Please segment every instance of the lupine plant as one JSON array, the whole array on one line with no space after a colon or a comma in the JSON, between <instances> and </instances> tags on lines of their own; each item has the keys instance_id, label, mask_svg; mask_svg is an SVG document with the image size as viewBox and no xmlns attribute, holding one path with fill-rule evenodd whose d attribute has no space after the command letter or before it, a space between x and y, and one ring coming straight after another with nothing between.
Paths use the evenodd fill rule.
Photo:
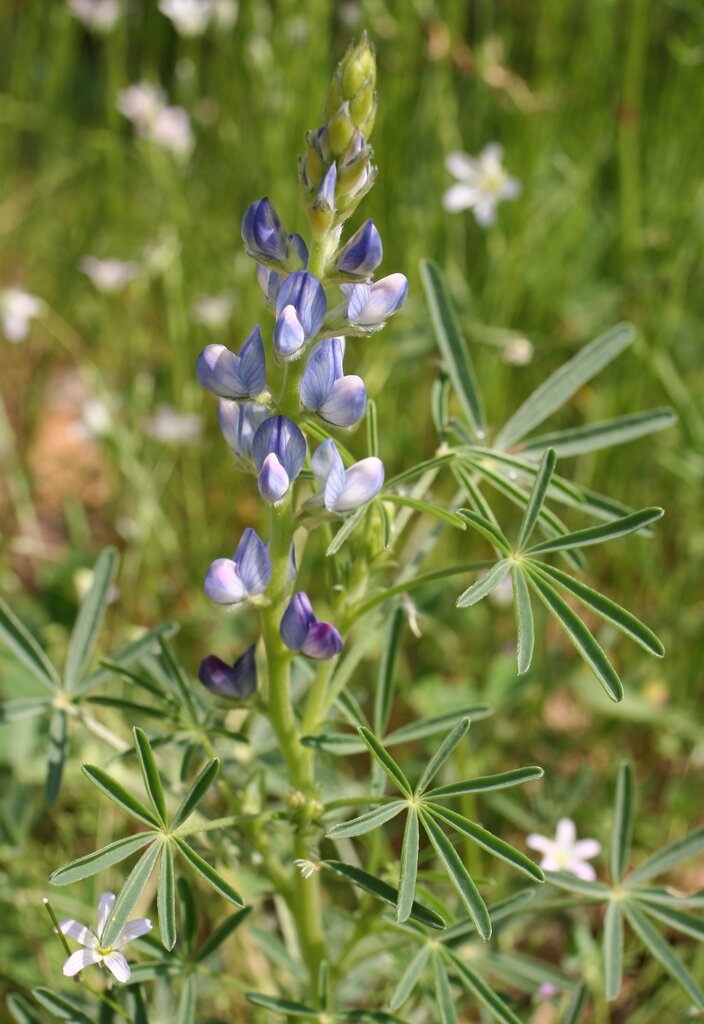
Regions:
<instances>
[{"instance_id":1,"label":"lupine plant","mask_svg":"<svg viewBox=\"0 0 704 1024\"><path fill-rule=\"evenodd\" d=\"M516 1024L531 998L557 995L564 1024L578 1021L589 997L581 978L501 941L508 928L514 937L542 915L603 903L606 916L589 920L603 931L605 996L614 1000L621 988L624 922L701 1010L704 993L655 925L702 939L701 897L648 886L649 879L704 849L704 831L676 840L628 874L633 795L632 769L620 768L610 860L612 884L540 867L521 849L526 838L502 839L476 820L512 804L490 803L501 790L542 785L543 767L473 765L469 736L488 728L489 705L464 703L406 723L397 714L399 652L415 614L410 596L439 583L456 598L457 629L471 628L473 606L510 579L515 607L517 675L530 671L546 609L614 702L625 696L621 680L593 625L600 618L658 658L665 652L658 638L638 618L582 581L588 547L639 531L648 537L662 509L633 510L571 481L558 470L560 459L631 441L672 424L670 411L631 412L608 422L539 434L535 430L633 341L634 330L621 324L582 349L533 393L499 430L492 425L442 272L432 261L422 264L421 275L442 362L430 401L438 443L391 479L385 472L376 404L354 367L360 348L404 305L409 285L401 272L374 278L383 256L382 239L371 219L350 234L345 229L377 177L370 142L377 105L375 53L364 36L340 62L329 89L323 126L308 133L298 175L311 233L308 241L286 229L269 197L252 202L242 218L243 246L254 261L266 311L241 345L209 344L197 358L196 379L214 398L226 449L212 455L260 495L260 516L238 536L221 537L219 556L202 572L213 616L244 615L250 640L243 646L203 652L197 676L181 668L169 643L171 625L153 631L89 669L115 565L113 552L101 555L70 641L63 677L8 606L0 610L0 636L48 695L5 704L2 720L50 715L47 800L57 797L70 723L112 742L112 766L84 765L85 780L118 809L119 836L57 869L50 882L72 888L135 857L117 896L103 892L97 930L58 917L47 900L57 940L67 943L64 973L82 982L68 994L56 985L35 989L36 1002L12 995L10 1013L22 1024L53 1018L73 1022L149 1021L155 1005L182 1024L211 1018L198 1008L228 991L246 1020L414 1021L481 1019ZM131 747L100 724L101 706L138 719ZM237 979L218 969L224 942L242 942ZM131 919L155 894L159 940L147 919ZM556 508L597 522L567 527ZM130 965L121 950L129 940L138 958ZM445 561L446 549L467 551L460 561ZM206 892L222 903L203 914ZM418 767L418 753L433 744L430 760ZM556 844L538 837L537 848L554 853Z\"/></svg>"}]
</instances>

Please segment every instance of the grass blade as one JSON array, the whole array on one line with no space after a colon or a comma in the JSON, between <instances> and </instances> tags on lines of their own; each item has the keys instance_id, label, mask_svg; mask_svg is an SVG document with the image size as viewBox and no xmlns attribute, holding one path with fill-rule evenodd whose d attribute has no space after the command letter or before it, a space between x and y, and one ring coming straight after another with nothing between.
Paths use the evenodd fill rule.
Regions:
<instances>
[{"instance_id":1,"label":"grass blade","mask_svg":"<svg viewBox=\"0 0 704 1024\"><path fill-rule=\"evenodd\" d=\"M122 861L156 839L158 834L151 831L123 838L107 845L92 853L77 859L54 872L50 877L50 883L57 886L67 885L90 877Z\"/></svg>"},{"instance_id":2,"label":"grass blade","mask_svg":"<svg viewBox=\"0 0 704 1024\"><path fill-rule=\"evenodd\" d=\"M47 769L44 794L46 803L51 806L55 801L59 793L67 751L68 737L68 720L65 710L55 710L52 715L49 728L49 739Z\"/></svg>"},{"instance_id":3,"label":"grass blade","mask_svg":"<svg viewBox=\"0 0 704 1024\"><path fill-rule=\"evenodd\" d=\"M530 571L529 582L547 608L564 630L577 650L590 667L601 683L611 700L618 703L623 697L624 692L620 679L603 650L579 617L554 589L540 574Z\"/></svg>"},{"instance_id":4,"label":"grass blade","mask_svg":"<svg viewBox=\"0 0 704 1024\"><path fill-rule=\"evenodd\" d=\"M427 805L429 810L435 815L464 835L468 836L490 853L506 862L533 880L541 883L546 880L542 870L526 855L515 849L506 842L476 823L471 821L459 814L440 805L432 803Z\"/></svg>"},{"instance_id":5,"label":"grass blade","mask_svg":"<svg viewBox=\"0 0 704 1024\"><path fill-rule=\"evenodd\" d=\"M110 916L100 937L101 944L105 947L113 945L130 917L148 882L157 860L162 851L163 844L155 841L138 860L124 884L117 898Z\"/></svg>"},{"instance_id":6,"label":"grass blade","mask_svg":"<svg viewBox=\"0 0 704 1024\"><path fill-rule=\"evenodd\" d=\"M611 1002L617 998L621 990L623 967L623 915L619 903L615 900L610 900L606 910L603 929L603 945L605 992L606 999Z\"/></svg>"},{"instance_id":7,"label":"grass blade","mask_svg":"<svg viewBox=\"0 0 704 1024\"><path fill-rule=\"evenodd\" d=\"M470 728L470 721L467 717L458 722L442 743L425 768L419 780L415 790L415 795L420 796L427 788Z\"/></svg>"},{"instance_id":8,"label":"grass blade","mask_svg":"<svg viewBox=\"0 0 704 1024\"><path fill-rule=\"evenodd\" d=\"M627 535L649 525L662 517L664 513L662 508L653 507L644 509L606 523L576 531L542 542L526 550L526 554L533 555L593 545Z\"/></svg>"},{"instance_id":9,"label":"grass blade","mask_svg":"<svg viewBox=\"0 0 704 1024\"><path fill-rule=\"evenodd\" d=\"M108 594L114 578L117 564L117 553L114 548L107 548L100 553L94 567L92 583L81 603L70 639L64 669L64 682L68 692L74 691L84 674L93 653L104 616Z\"/></svg>"},{"instance_id":10,"label":"grass blade","mask_svg":"<svg viewBox=\"0 0 704 1024\"><path fill-rule=\"evenodd\" d=\"M530 766L496 774L453 783L428 791L425 796L433 799L502 789L543 778L544 770L538 766Z\"/></svg>"},{"instance_id":11,"label":"grass blade","mask_svg":"<svg viewBox=\"0 0 704 1024\"><path fill-rule=\"evenodd\" d=\"M472 364L442 272L434 261L424 260L421 264L421 276L437 342L456 395L475 436L481 440L485 434L485 425L481 399Z\"/></svg>"},{"instance_id":12,"label":"grass blade","mask_svg":"<svg viewBox=\"0 0 704 1024\"><path fill-rule=\"evenodd\" d=\"M361 737L375 759L398 788L408 797L412 796L411 784L400 767L370 730L361 726L358 731Z\"/></svg>"},{"instance_id":13,"label":"grass blade","mask_svg":"<svg viewBox=\"0 0 704 1024\"><path fill-rule=\"evenodd\" d=\"M625 883L629 886L640 884L670 869L683 861L704 851L704 827L683 838L667 845L647 859L626 878Z\"/></svg>"},{"instance_id":14,"label":"grass blade","mask_svg":"<svg viewBox=\"0 0 704 1024\"><path fill-rule=\"evenodd\" d=\"M508 574L511 568L511 564L508 560L504 559L495 564L492 569L463 592L456 600L456 607L469 607L479 602L496 588Z\"/></svg>"},{"instance_id":15,"label":"grass blade","mask_svg":"<svg viewBox=\"0 0 704 1024\"><path fill-rule=\"evenodd\" d=\"M517 670L519 675L525 674L528 670L532 661L534 646L534 619L528 586L524 575L520 568L514 565L512 569L512 576L517 643Z\"/></svg>"},{"instance_id":16,"label":"grass blade","mask_svg":"<svg viewBox=\"0 0 704 1024\"><path fill-rule=\"evenodd\" d=\"M96 766L87 764L82 766L82 770L89 779L95 785L111 800L132 816L153 828L160 828L161 823L155 815L139 800L128 792L125 788L102 769Z\"/></svg>"},{"instance_id":17,"label":"grass blade","mask_svg":"<svg viewBox=\"0 0 704 1024\"><path fill-rule=\"evenodd\" d=\"M157 892L157 906L162 942L165 949L172 950L177 940L176 921L176 901L173 852L170 842L165 842L161 861Z\"/></svg>"},{"instance_id":18,"label":"grass blade","mask_svg":"<svg viewBox=\"0 0 704 1024\"><path fill-rule=\"evenodd\" d=\"M358 867L335 860L323 860L322 866L331 869L362 890L380 899L396 908L398 901L398 889ZM409 918L435 929L444 929L446 924L444 919L433 910L414 900Z\"/></svg>"},{"instance_id":19,"label":"grass blade","mask_svg":"<svg viewBox=\"0 0 704 1024\"><path fill-rule=\"evenodd\" d=\"M430 955L430 948L426 945L422 945L403 973L389 1002L389 1009L393 1011L398 1010L405 1003L412 993L426 965Z\"/></svg>"},{"instance_id":20,"label":"grass blade","mask_svg":"<svg viewBox=\"0 0 704 1024\"><path fill-rule=\"evenodd\" d=\"M171 829L174 830L186 821L205 795L217 776L220 768L220 761L217 757L206 764L194 781L190 789L184 798L171 823Z\"/></svg>"},{"instance_id":21,"label":"grass blade","mask_svg":"<svg viewBox=\"0 0 704 1024\"><path fill-rule=\"evenodd\" d=\"M392 803L383 805L347 822L341 823L330 828L325 835L332 839L339 839L350 838L369 833L395 817L407 806L406 801L395 801Z\"/></svg>"},{"instance_id":22,"label":"grass blade","mask_svg":"<svg viewBox=\"0 0 704 1024\"><path fill-rule=\"evenodd\" d=\"M167 820L165 797L156 762L148 738L142 729L135 727L133 733L136 751L146 791L161 823L165 825Z\"/></svg>"},{"instance_id":23,"label":"grass blade","mask_svg":"<svg viewBox=\"0 0 704 1024\"><path fill-rule=\"evenodd\" d=\"M624 906L624 912L631 927L654 958L658 960L667 973L679 984L698 1009L704 1009L704 993L688 970L675 955L665 940L649 921L646 915L630 903L626 902Z\"/></svg>"},{"instance_id":24,"label":"grass blade","mask_svg":"<svg viewBox=\"0 0 704 1024\"><path fill-rule=\"evenodd\" d=\"M630 764L623 762L620 766L617 780L615 808L613 821L610 854L610 867L613 884L620 883L629 855L631 843L634 790L633 771Z\"/></svg>"},{"instance_id":25,"label":"grass blade","mask_svg":"<svg viewBox=\"0 0 704 1024\"><path fill-rule=\"evenodd\" d=\"M57 672L36 639L16 616L8 605L0 598L0 641L34 676L38 681L51 690L56 690L60 685L60 680Z\"/></svg>"},{"instance_id":26,"label":"grass blade","mask_svg":"<svg viewBox=\"0 0 704 1024\"><path fill-rule=\"evenodd\" d=\"M453 885L456 889L464 906L482 938L486 941L490 938L492 929L488 910L484 901L455 848L443 831L429 814L421 810L420 815L423 826L440 860L443 864Z\"/></svg>"},{"instance_id":27,"label":"grass blade","mask_svg":"<svg viewBox=\"0 0 704 1024\"><path fill-rule=\"evenodd\" d=\"M619 605L572 576L553 566L530 560L531 568L538 572L550 582L555 582L570 593L585 606L589 608L620 631L631 638L649 653L657 657L664 657L665 649L658 637L643 623L635 616Z\"/></svg>"},{"instance_id":28,"label":"grass blade","mask_svg":"<svg viewBox=\"0 0 704 1024\"><path fill-rule=\"evenodd\" d=\"M238 907L244 907L244 901L235 888L228 882L184 841L178 837L174 837L174 841L183 857L196 872L217 892Z\"/></svg>"},{"instance_id":29,"label":"grass blade","mask_svg":"<svg viewBox=\"0 0 704 1024\"><path fill-rule=\"evenodd\" d=\"M542 451L549 447L553 447L561 458L587 453L618 445L667 428L676 423L677 418L671 410L663 408L618 417L610 420L567 429L527 440L521 447L521 453Z\"/></svg>"},{"instance_id":30,"label":"grass blade","mask_svg":"<svg viewBox=\"0 0 704 1024\"><path fill-rule=\"evenodd\" d=\"M548 449L543 455L535 481L531 490L529 500L519 530L516 546L516 551L522 551L530 538L534 529L545 499L556 464L556 454L554 449Z\"/></svg>"},{"instance_id":31,"label":"grass blade","mask_svg":"<svg viewBox=\"0 0 704 1024\"><path fill-rule=\"evenodd\" d=\"M433 970L436 1002L439 1024L457 1024L457 1017L445 963L439 954L435 953L433 957Z\"/></svg>"},{"instance_id":32,"label":"grass blade","mask_svg":"<svg viewBox=\"0 0 704 1024\"><path fill-rule=\"evenodd\" d=\"M403 840L400 863L400 874L396 919L398 923L403 923L410 917L414 900L417 873L419 846L418 812L416 807L412 806L409 810L407 817Z\"/></svg>"},{"instance_id":33,"label":"grass blade","mask_svg":"<svg viewBox=\"0 0 704 1024\"><path fill-rule=\"evenodd\" d=\"M540 385L519 408L500 431L495 442L497 448L507 449L513 446L568 401L573 394L623 351L634 339L635 331L632 325L626 323L617 325L584 347L571 359Z\"/></svg>"}]
</instances>

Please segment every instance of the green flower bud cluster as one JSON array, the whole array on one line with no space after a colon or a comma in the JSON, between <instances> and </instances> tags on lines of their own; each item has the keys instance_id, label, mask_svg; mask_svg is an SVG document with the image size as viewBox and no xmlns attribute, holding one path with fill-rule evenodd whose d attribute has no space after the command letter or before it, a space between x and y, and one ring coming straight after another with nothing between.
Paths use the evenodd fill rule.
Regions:
<instances>
[{"instance_id":1,"label":"green flower bud cluster","mask_svg":"<svg viewBox=\"0 0 704 1024\"><path fill-rule=\"evenodd\" d=\"M358 43L351 45L336 70L330 85L325 106L325 124L316 131L308 131L306 138L306 153L299 159L299 176L310 223L315 238L319 239L350 216L374 183L377 169L370 164L373 152L367 141L375 122L377 105L376 88L376 61L373 47L365 32Z\"/></svg>"}]
</instances>

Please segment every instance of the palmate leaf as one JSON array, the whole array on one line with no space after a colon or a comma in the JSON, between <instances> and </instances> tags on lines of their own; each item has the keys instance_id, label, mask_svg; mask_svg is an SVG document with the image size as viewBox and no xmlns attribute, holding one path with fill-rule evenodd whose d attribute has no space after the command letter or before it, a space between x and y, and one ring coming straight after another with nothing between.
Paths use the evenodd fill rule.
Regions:
<instances>
[{"instance_id":1,"label":"palmate leaf","mask_svg":"<svg viewBox=\"0 0 704 1024\"><path fill-rule=\"evenodd\" d=\"M498 585L502 582L511 570L511 562L507 559L501 559L487 573L468 588L456 599L456 607L462 608L471 606L477 603L494 591Z\"/></svg>"},{"instance_id":2,"label":"palmate leaf","mask_svg":"<svg viewBox=\"0 0 704 1024\"><path fill-rule=\"evenodd\" d=\"M0 724L4 724L40 716L52 707L52 699L37 698L16 699L8 700L0 703Z\"/></svg>"},{"instance_id":3,"label":"palmate leaf","mask_svg":"<svg viewBox=\"0 0 704 1024\"><path fill-rule=\"evenodd\" d=\"M495 549L499 555L507 557L511 555L511 546L509 541L499 528L488 518L471 510L463 509L459 509L458 514L464 519L476 530L484 536Z\"/></svg>"},{"instance_id":4,"label":"palmate leaf","mask_svg":"<svg viewBox=\"0 0 704 1024\"><path fill-rule=\"evenodd\" d=\"M642 529L648 526L662 517L664 513L663 508L651 507L629 514L604 524L577 531L537 544L526 550L526 554L532 556L541 553L545 553L583 547L604 542L624 536Z\"/></svg>"},{"instance_id":5,"label":"palmate leaf","mask_svg":"<svg viewBox=\"0 0 704 1024\"><path fill-rule=\"evenodd\" d=\"M174 835L173 840L182 856L187 862L213 889L230 902L239 907L244 907L244 901L236 889L213 868L182 839Z\"/></svg>"},{"instance_id":6,"label":"palmate leaf","mask_svg":"<svg viewBox=\"0 0 704 1024\"><path fill-rule=\"evenodd\" d=\"M173 622L167 622L147 631L139 638L111 653L109 660L100 664L97 668L85 675L82 681L76 688L76 695L85 693L111 678L117 667L124 668L139 661L146 655L152 651L159 640L164 640L175 634L179 626Z\"/></svg>"},{"instance_id":7,"label":"palmate leaf","mask_svg":"<svg viewBox=\"0 0 704 1024\"><path fill-rule=\"evenodd\" d=\"M90 586L82 601L69 642L64 671L64 682L68 692L72 692L81 680L93 653L104 616L109 590L113 581L117 565L117 552L112 548L107 548L100 553L93 569L93 578Z\"/></svg>"},{"instance_id":8,"label":"palmate leaf","mask_svg":"<svg viewBox=\"0 0 704 1024\"><path fill-rule=\"evenodd\" d=\"M641 909L652 918L674 930L700 941L704 941L704 920L693 915L666 905L658 905L645 899L639 898L639 894L634 893L629 898L633 901L637 901Z\"/></svg>"},{"instance_id":9,"label":"palmate leaf","mask_svg":"<svg viewBox=\"0 0 704 1024\"><path fill-rule=\"evenodd\" d=\"M220 767L220 762L219 758L214 758L205 765L194 781L190 789L187 793L172 820L170 828L174 830L184 824L204 797L218 775Z\"/></svg>"},{"instance_id":10,"label":"palmate leaf","mask_svg":"<svg viewBox=\"0 0 704 1024\"><path fill-rule=\"evenodd\" d=\"M521 552L529 541L541 511L556 464L556 455L554 449L548 449L543 456L524 514L519 530L516 545L516 551Z\"/></svg>"},{"instance_id":11,"label":"palmate leaf","mask_svg":"<svg viewBox=\"0 0 704 1024\"><path fill-rule=\"evenodd\" d=\"M544 770L538 766L531 766L486 776L482 776L449 784L435 788L425 793L426 799L433 799L499 790L543 778Z\"/></svg>"}]
</instances>

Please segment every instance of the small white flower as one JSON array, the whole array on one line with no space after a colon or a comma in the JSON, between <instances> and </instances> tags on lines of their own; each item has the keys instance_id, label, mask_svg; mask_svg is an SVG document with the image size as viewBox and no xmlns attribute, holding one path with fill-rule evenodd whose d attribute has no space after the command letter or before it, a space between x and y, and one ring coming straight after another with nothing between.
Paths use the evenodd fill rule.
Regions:
<instances>
[{"instance_id":1,"label":"small white flower","mask_svg":"<svg viewBox=\"0 0 704 1024\"><path fill-rule=\"evenodd\" d=\"M117 100L117 106L119 111L136 125L138 129L152 122L166 102L165 92L159 87L147 82L141 82L134 84L119 92Z\"/></svg>"},{"instance_id":2,"label":"small white flower","mask_svg":"<svg viewBox=\"0 0 704 1024\"><path fill-rule=\"evenodd\" d=\"M156 144L180 157L187 156L195 143L188 113L181 107L168 105L165 94L162 89L149 83L137 83L118 93L117 107L123 115L134 123L137 133L144 139Z\"/></svg>"},{"instance_id":3,"label":"small white flower","mask_svg":"<svg viewBox=\"0 0 704 1024\"><path fill-rule=\"evenodd\" d=\"M15 287L11 287L0 292L0 323L3 332L9 341L16 343L23 342L28 335L31 321L39 316L45 307L43 300Z\"/></svg>"},{"instance_id":4,"label":"small white flower","mask_svg":"<svg viewBox=\"0 0 704 1024\"><path fill-rule=\"evenodd\" d=\"M177 444L194 442L200 437L203 427L201 417L192 413L188 414L179 412L171 406L164 405L159 407L147 423L146 428L147 435L164 444Z\"/></svg>"},{"instance_id":5,"label":"small white flower","mask_svg":"<svg viewBox=\"0 0 704 1024\"><path fill-rule=\"evenodd\" d=\"M213 20L217 27L223 30L229 29L233 27L237 20L239 12L239 5L238 0L213 0L212 5L212 14Z\"/></svg>"},{"instance_id":6,"label":"small white flower","mask_svg":"<svg viewBox=\"0 0 704 1024\"><path fill-rule=\"evenodd\" d=\"M160 110L144 137L179 157L186 157L193 147L194 141L189 115L183 108L176 106L165 106Z\"/></svg>"},{"instance_id":7,"label":"small white flower","mask_svg":"<svg viewBox=\"0 0 704 1024\"><path fill-rule=\"evenodd\" d=\"M601 850L601 844L595 839L576 840L576 824L570 818L561 818L558 823L554 839L531 833L526 840L527 846L542 853L543 857L539 866L548 871L564 871L586 880L593 880L597 877L593 866L586 862L599 854Z\"/></svg>"},{"instance_id":8,"label":"small white flower","mask_svg":"<svg viewBox=\"0 0 704 1024\"><path fill-rule=\"evenodd\" d=\"M131 973L128 963L121 951L126 944L152 930L152 922L148 919L136 919L127 923L111 946L107 947L101 946L100 941L116 899L115 893L105 892L100 895L98 903L98 911L96 929L91 929L73 919L66 919L59 922L61 932L77 941L84 948L71 954L65 962L63 968L63 974L68 977L72 977L88 966L99 963L104 965L118 981L125 983L130 980Z\"/></svg>"},{"instance_id":9,"label":"small white flower","mask_svg":"<svg viewBox=\"0 0 704 1024\"><path fill-rule=\"evenodd\" d=\"M504 348L502 357L504 362L511 365L520 366L528 365L531 361L534 353L534 348L531 342L525 337L516 337L507 342Z\"/></svg>"},{"instance_id":10,"label":"small white flower","mask_svg":"<svg viewBox=\"0 0 704 1024\"><path fill-rule=\"evenodd\" d=\"M195 303L192 310L193 318L196 322L213 329L224 327L230 318L234 304L233 297L230 292L224 292L218 295L199 297Z\"/></svg>"},{"instance_id":11,"label":"small white flower","mask_svg":"<svg viewBox=\"0 0 704 1024\"><path fill-rule=\"evenodd\" d=\"M304 880L309 879L312 875L321 870L321 866L318 862L306 859L297 859L293 861L293 865L299 870Z\"/></svg>"},{"instance_id":12,"label":"small white flower","mask_svg":"<svg viewBox=\"0 0 704 1024\"><path fill-rule=\"evenodd\" d=\"M213 12L211 0L160 0L158 7L162 14L169 18L177 32L184 37L196 37L202 35L207 27Z\"/></svg>"},{"instance_id":13,"label":"small white flower","mask_svg":"<svg viewBox=\"0 0 704 1024\"><path fill-rule=\"evenodd\" d=\"M125 261L112 258L102 260L88 254L80 260L80 268L99 291L110 294L116 293L122 290L126 284L139 276L140 270L139 265L133 261Z\"/></svg>"},{"instance_id":14,"label":"small white flower","mask_svg":"<svg viewBox=\"0 0 704 1024\"><path fill-rule=\"evenodd\" d=\"M119 0L69 0L68 5L70 13L90 31L102 34L108 34L116 25L122 15L122 6Z\"/></svg>"},{"instance_id":15,"label":"small white flower","mask_svg":"<svg viewBox=\"0 0 704 1024\"><path fill-rule=\"evenodd\" d=\"M501 200L517 198L521 191L521 183L506 173L502 165L503 147L496 143L489 143L475 159L461 152L451 152L446 159L446 168L459 181L446 191L443 197L443 206L450 212L458 212L465 209L471 209L478 224L483 227L490 227L496 219L496 206Z\"/></svg>"}]
</instances>

